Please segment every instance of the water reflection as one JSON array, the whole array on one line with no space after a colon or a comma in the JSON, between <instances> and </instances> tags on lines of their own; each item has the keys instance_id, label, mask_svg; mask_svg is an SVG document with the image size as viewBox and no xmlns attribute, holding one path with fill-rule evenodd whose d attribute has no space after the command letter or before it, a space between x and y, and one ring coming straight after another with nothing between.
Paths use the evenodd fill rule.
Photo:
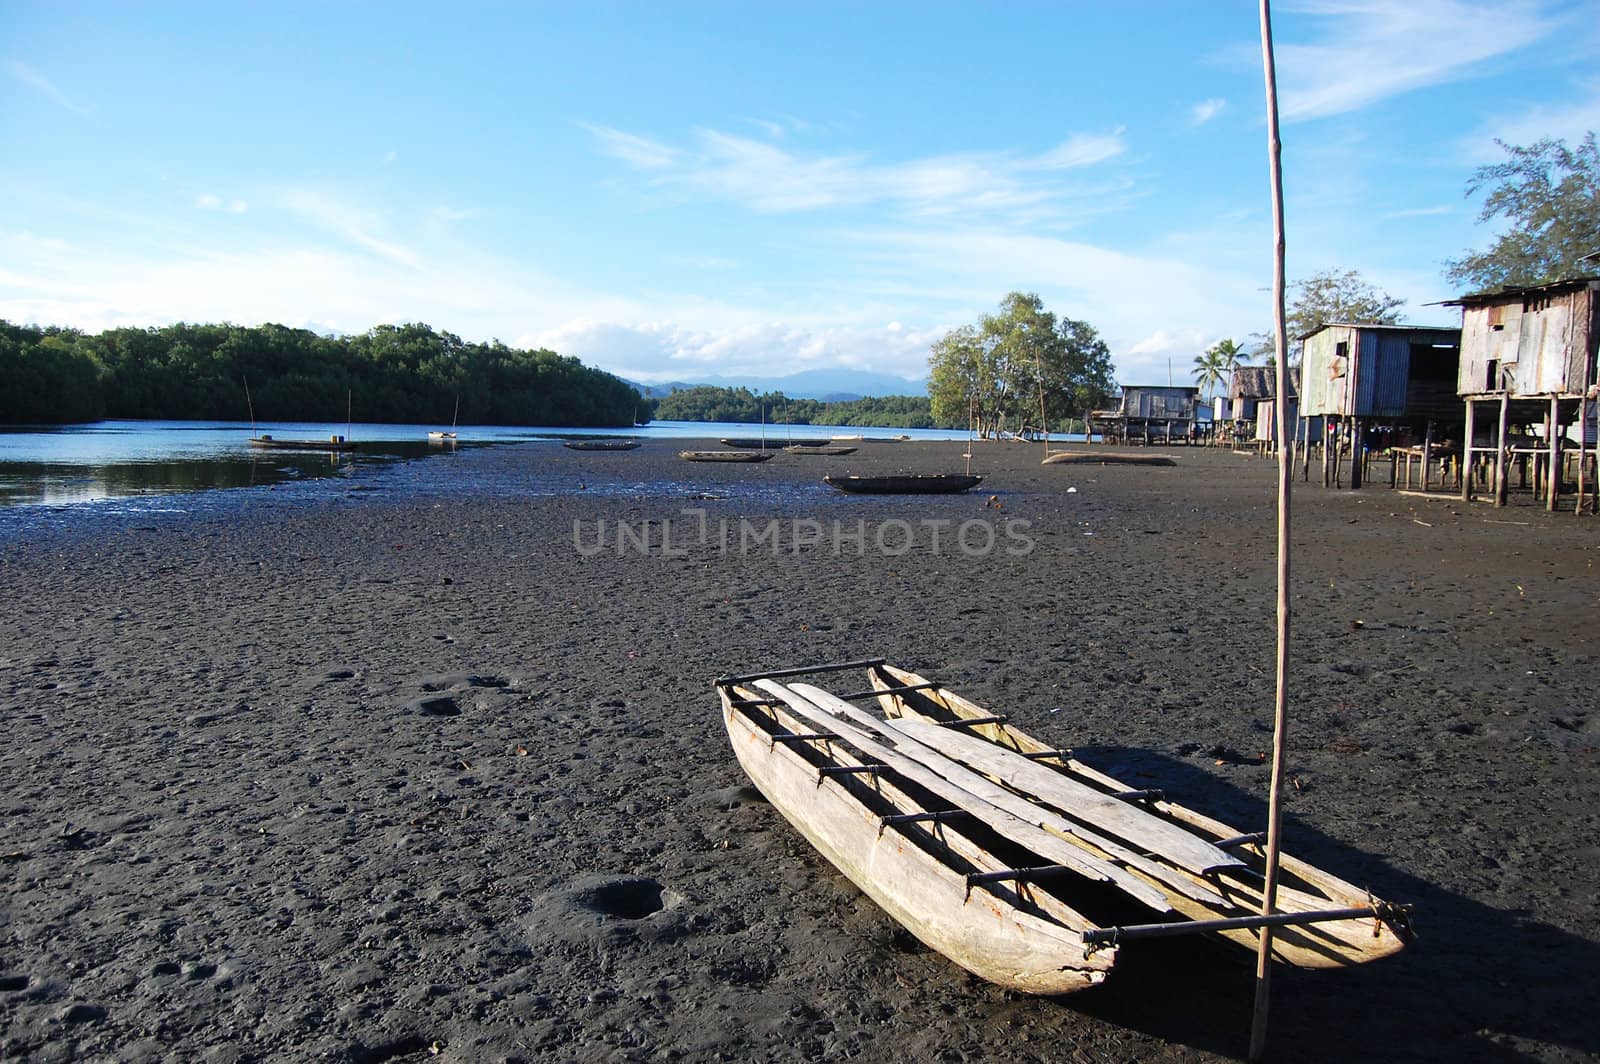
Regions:
<instances>
[{"instance_id":1,"label":"water reflection","mask_svg":"<svg viewBox=\"0 0 1600 1064\"><path fill-rule=\"evenodd\" d=\"M40 504L55 505L95 502L110 499L204 491L209 489L268 486L291 481L347 476L357 469L456 451L461 445L454 441L398 441L367 443L359 452L267 451L197 455L182 453L155 459L137 458L107 461L0 461L0 506Z\"/></svg>"}]
</instances>

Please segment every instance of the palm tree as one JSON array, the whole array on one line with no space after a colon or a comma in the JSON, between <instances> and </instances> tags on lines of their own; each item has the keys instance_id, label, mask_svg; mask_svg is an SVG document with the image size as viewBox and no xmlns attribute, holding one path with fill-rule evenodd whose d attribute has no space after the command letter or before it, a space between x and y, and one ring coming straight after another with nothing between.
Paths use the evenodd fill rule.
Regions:
<instances>
[{"instance_id":1,"label":"palm tree","mask_svg":"<svg viewBox=\"0 0 1600 1064\"><path fill-rule=\"evenodd\" d=\"M1242 350L1233 339L1224 339L1194 358L1194 375L1200 388L1207 395L1208 403L1214 396L1216 387L1231 379L1232 370L1239 365Z\"/></svg>"}]
</instances>

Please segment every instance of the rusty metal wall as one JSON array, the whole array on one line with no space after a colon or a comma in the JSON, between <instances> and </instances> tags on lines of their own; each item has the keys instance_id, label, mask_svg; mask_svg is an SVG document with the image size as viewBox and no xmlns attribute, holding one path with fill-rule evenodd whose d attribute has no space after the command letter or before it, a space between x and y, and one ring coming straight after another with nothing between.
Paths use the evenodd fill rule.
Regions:
<instances>
[{"instance_id":1,"label":"rusty metal wall","mask_svg":"<svg viewBox=\"0 0 1600 1064\"><path fill-rule=\"evenodd\" d=\"M1588 284L1571 290L1510 296L1495 304L1463 306L1462 354L1457 393L1463 396L1493 394L1506 388L1513 397L1579 393L1593 382L1596 336L1596 291ZM1491 362L1499 362L1495 379L1491 380Z\"/></svg>"}]
</instances>

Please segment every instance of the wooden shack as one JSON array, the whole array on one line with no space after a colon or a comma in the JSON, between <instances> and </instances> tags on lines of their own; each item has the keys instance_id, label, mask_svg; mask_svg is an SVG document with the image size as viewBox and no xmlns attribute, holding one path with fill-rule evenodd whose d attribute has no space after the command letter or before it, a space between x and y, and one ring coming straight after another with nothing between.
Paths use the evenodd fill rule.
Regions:
<instances>
[{"instance_id":1,"label":"wooden shack","mask_svg":"<svg viewBox=\"0 0 1600 1064\"><path fill-rule=\"evenodd\" d=\"M1115 407L1093 412L1090 416L1092 434L1096 427L1106 438L1115 438L1125 442L1164 443L1191 442L1196 426L1199 388L1194 386L1145 386L1123 385Z\"/></svg>"},{"instance_id":2,"label":"wooden shack","mask_svg":"<svg viewBox=\"0 0 1600 1064\"><path fill-rule=\"evenodd\" d=\"M1382 433L1384 447L1405 447L1420 442L1431 455L1434 441L1464 420L1463 407L1455 390L1462 332L1457 328L1399 324L1392 325L1326 323L1299 338L1302 346L1300 414L1308 419L1322 417L1324 486L1338 485L1341 452L1350 451L1350 487L1361 487L1373 429Z\"/></svg>"},{"instance_id":3,"label":"wooden shack","mask_svg":"<svg viewBox=\"0 0 1600 1064\"><path fill-rule=\"evenodd\" d=\"M1461 352L1457 393L1464 400L1468 475L1463 477L1462 498L1472 499L1475 475L1492 462L1495 505L1506 505L1508 463L1534 467L1536 492L1542 482L1547 509L1555 510L1561 492L1566 456L1563 442L1570 424L1589 425L1597 395L1596 361L1600 335L1600 277L1587 276L1539 286L1517 287L1462 297L1447 304L1462 308ZM1576 446L1577 508L1581 510L1593 479L1586 486L1588 433L1580 430ZM1480 443L1475 435L1485 413L1493 417L1495 429Z\"/></svg>"}]
</instances>

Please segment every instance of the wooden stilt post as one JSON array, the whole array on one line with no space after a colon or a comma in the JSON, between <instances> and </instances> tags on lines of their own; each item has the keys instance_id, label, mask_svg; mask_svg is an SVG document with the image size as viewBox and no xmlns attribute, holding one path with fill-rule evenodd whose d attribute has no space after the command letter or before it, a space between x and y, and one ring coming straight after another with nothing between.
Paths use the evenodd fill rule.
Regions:
<instances>
[{"instance_id":1,"label":"wooden stilt post","mask_svg":"<svg viewBox=\"0 0 1600 1064\"><path fill-rule=\"evenodd\" d=\"M1577 499L1573 513L1580 514L1584 512L1586 496L1586 479L1588 406L1589 402L1587 394L1580 397L1578 405L1578 444L1577 467Z\"/></svg>"},{"instance_id":2,"label":"wooden stilt post","mask_svg":"<svg viewBox=\"0 0 1600 1064\"><path fill-rule=\"evenodd\" d=\"M1287 679L1291 609L1290 589L1291 449L1279 446L1278 460L1276 646L1273 757L1269 801L1262 916L1272 915L1276 907L1282 822L1281 799L1287 738ZM1273 288L1275 320L1277 423L1279 442L1288 436L1287 405L1288 385L1284 214L1279 120L1269 0L1259 0L1266 99L1275 247ZM1259 939L1249 1059L1260 1062L1266 1047L1273 928L1264 925Z\"/></svg>"},{"instance_id":3,"label":"wooden stilt post","mask_svg":"<svg viewBox=\"0 0 1600 1064\"><path fill-rule=\"evenodd\" d=\"M1301 435L1302 439L1301 448L1302 482L1309 482L1310 446L1310 418L1301 414Z\"/></svg>"},{"instance_id":4,"label":"wooden stilt post","mask_svg":"<svg viewBox=\"0 0 1600 1064\"><path fill-rule=\"evenodd\" d=\"M1359 489L1362 485L1364 469L1365 455L1363 432L1363 422L1358 417L1352 420L1351 468L1350 485L1352 489Z\"/></svg>"},{"instance_id":5,"label":"wooden stilt post","mask_svg":"<svg viewBox=\"0 0 1600 1064\"><path fill-rule=\"evenodd\" d=\"M1433 423L1430 418L1425 424L1425 432L1423 450L1423 464L1421 489L1425 494L1430 488L1430 474L1432 451L1433 429ZM1410 474L1408 465L1406 487L1410 489Z\"/></svg>"},{"instance_id":6,"label":"wooden stilt post","mask_svg":"<svg viewBox=\"0 0 1600 1064\"><path fill-rule=\"evenodd\" d=\"M1332 423L1330 416L1324 415L1324 422L1322 432L1322 456L1323 488L1331 487L1332 481L1330 462L1330 456L1332 449L1330 438Z\"/></svg>"},{"instance_id":7,"label":"wooden stilt post","mask_svg":"<svg viewBox=\"0 0 1600 1064\"><path fill-rule=\"evenodd\" d=\"M1463 502L1472 502L1472 473L1474 457L1473 450L1475 402L1472 398L1466 398L1465 421L1462 446L1462 456L1461 498Z\"/></svg>"},{"instance_id":8,"label":"wooden stilt post","mask_svg":"<svg viewBox=\"0 0 1600 1064\"><path fill-rule=\"evenodd\" d=\"M1546 510L1553 513L1557 510L1562 478L1561 461L1561 428L1558 396L1552 395L1550 401L1550 407L1548 437L1549 455L1546 491Z\"/></svg>"},{"instance_id":9,"label":"wooden stilt post","mask_svg":"<svg viewBox=\"0 0 1600 1064\"><path fill-rule=\"evenodd\" d=\"M1503 507L1507 505L1508 482L1508 473L1506 466L1508 456L1509 408L1509 393L1502 393L1498 421L1496 440L1495 471L1495 507Z\"/></svg>"}]
</instances>

